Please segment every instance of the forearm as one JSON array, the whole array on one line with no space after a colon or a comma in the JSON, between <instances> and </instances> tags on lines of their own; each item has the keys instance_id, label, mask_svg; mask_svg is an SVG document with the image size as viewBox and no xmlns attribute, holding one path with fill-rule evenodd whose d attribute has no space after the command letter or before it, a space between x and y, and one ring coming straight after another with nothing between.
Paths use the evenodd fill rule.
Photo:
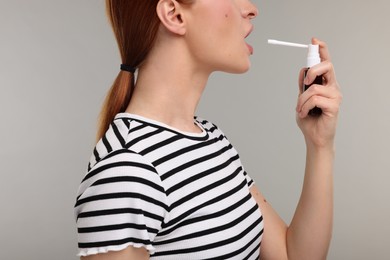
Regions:
<instances>
[{"instance_id":1,"label":"forearm","mask_svg":"<svg viewBox=\"0 0 390 260\"><path fill-rule=\"evenodd\" d=\"M325 148L315 148L308 146L307 150L304 182L300 199L292 221L287 232L287 248L289 259L309 259L313 260L320 259L326 259L332 233L333 217L333 174L334 152L333 146Z\"/></svg>"}]
</instances>

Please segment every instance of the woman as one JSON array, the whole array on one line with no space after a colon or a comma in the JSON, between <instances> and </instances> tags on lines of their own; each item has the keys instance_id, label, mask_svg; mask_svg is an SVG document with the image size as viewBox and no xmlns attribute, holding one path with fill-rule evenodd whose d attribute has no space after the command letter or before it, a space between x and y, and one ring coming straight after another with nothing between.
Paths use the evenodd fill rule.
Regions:
<instances>
[{"instance_id":1,"label":"woman","mask_svg":"<svg viewBox=\"0 0 390 260\"><path fill-rule=\"evenodd\" d=\"M312 44L319 44L322 63L310 69L304 80L302 70L299 82L311 83L317 75L324 75L324 86L314 85L303 93L301 84L297 107L297 122L304 135L307 148L307 158L303 189L292 223L288 227L266 201L242 166L238 154L218 127L207 121L194 116L196 108L209 76L214 70L241 74L249 69L252 47L244 41L252 30L251 20L259 14L257 8L248 0L106 0L108 14L117 40L122 60L121 70L108 95L102 112L97 144L91 159L87 173L81 184L75 207L79 237L79 256L89 260L120 259L249 259L325 259L331 238L333 206L332 175L335 130L341 97L326 45L315 38ZM322 115L318 117L308 116L308 112L316 106L322 109Z\"/></svg>"}]
</instances>

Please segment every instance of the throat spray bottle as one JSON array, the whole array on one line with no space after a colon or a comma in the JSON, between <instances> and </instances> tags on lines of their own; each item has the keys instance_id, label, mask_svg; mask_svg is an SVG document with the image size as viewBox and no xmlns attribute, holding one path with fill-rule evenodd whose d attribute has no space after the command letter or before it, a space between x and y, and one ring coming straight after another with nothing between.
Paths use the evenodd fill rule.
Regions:
<instances>
[{"instance_id":1,"label":"throat spray bottle","mask_svg":"<svg viewBox=\"0 0 390 260\"><path fill-rule=\"evenodd\" d=\"M315 45L309 44L308 47L307 65L307 69L305 70L304 77L306 77L307 73L308 70L312 67L320 63L321 61L319 53L319 45ZM323 79L322 75L316 77L314 81L309 85L304 85L303 87L303 91L306 91L310 86L314 84L321 85L323 84ZM322 114L322 110L317 107L315 107L309 111L309 115L314 116L318 116Z\"/></svg>"},{"instance_id":2,"label":"throat spray bottle","mask_svg":"<svg viewBox=\"0 0 390 260\"><path fill-rule=\"evenodd\" d=\"M305 78L309 69L314 66L320 63L321 61L319 53L319 45L315 45L311 44L308 45L295 43L281 41L269 39L268 42L270 44L280 45L294 47L304 48L308 48L307 63L306 69L304 73L304 78ZM303 91L306 91L311 85L315 84L322 85L323 83L323 79L322 75L316 77L314 81L309 85L303 85ZM322 110L317 107L315 107L309 111L309 115L312 116L319 116L322 114Z\"/></svg>"}]
</instances>

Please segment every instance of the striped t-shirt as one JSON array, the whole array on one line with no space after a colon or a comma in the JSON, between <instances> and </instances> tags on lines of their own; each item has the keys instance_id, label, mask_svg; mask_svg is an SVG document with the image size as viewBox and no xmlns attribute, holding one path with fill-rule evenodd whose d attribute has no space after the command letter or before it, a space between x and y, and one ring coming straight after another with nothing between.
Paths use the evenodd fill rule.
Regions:
<instances>
[{"instance_id":1,"label":"striped t-shirt","mask_svg":"<svg viewBox=\"0 0 390 260\"><path fill-rule=\"evenodd\" d=\"M206 120L195 118L194 122L202 129L202 133L186 133L161 123L132 114L120 113L115 118L106 134L96 145L85 176L80 185L75 208L75 216L77 220L79 256L83 256L115 250L121 250L129 246L144 247L149 251L150 259L258 259L263 231L263 218L256 202L251 195L248 188L254 183L244 169L237 153L221 130Z\"/></svg>"}]
</instances>

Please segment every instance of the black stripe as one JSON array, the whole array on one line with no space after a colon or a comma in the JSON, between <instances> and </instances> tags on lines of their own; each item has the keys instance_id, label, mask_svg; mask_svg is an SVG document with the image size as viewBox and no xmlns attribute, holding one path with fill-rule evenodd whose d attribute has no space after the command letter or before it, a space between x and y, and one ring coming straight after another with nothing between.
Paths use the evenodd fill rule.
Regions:
<instances>
[{"instance_id":1,"label":"black stripe","mask_svg":"<svg viewBox=\"0 0 390 260\"><path fill-rule=\"evenodd\" d=\"M154 135L156 135L164 131L162 130L164 129L158 129L156 130L148 133L133 139L128 143L127 143L125 147L128 148L142 140L149 138Z\"/></svg>"},{"instance_id":2,"label":"black stripe","mask_svg":"<svg viewBox=\"0 0 390 260\"><path fill-rule=\"evenodd\" d=\"M111 126L114 132L114 133L121 145L123 148L125 145L125 141L116 125L117 124L111 123Z\"/></svg>"},{"instance_id":3,"label":"black stripe","mask_svg":"<svg viewBox=\"0 0 390 260\"><path fill-rule=\"evenodd\" d=\"M161 174L161 179L164 181L178 172L185 170L185 169L195 165L206 161L214 158L221 155L225 152L230 149L232 149L232 145L230 143L229 145L224 147L220 150L202 157L200 157L198 158L181 165L169 171L162 175Z\"/></svg>"},{"instance_id":4,"label":"black stripe","mask_svg":"<svg viewBox=\"0 0 390 260\"><path fill-rule=\"evenodd\" d=\"M105 160L113 157L117 155L124 154L137 154L137 153L131 150L124 148L120 149L119 149L112 152L106 155L105 157L101 158L100 162Z\"/></svg>"},{"instance_id":5,"label":"black stripe","mask_svg":"<svg viewBox=\"0 0 390 260\"><path fill-rule=\"evenodd\" d=\"M236 209L246 202L252 198L252 196L249 192L248 195L232 205L227 208L224 209L214 213L197 217L189 219L186 220L179 223L171 229L167 229L163 231L159 232L160 233L156 236L165 236L169 234L179 228L188 225L198 222L206 221L211 219L218 218Z\"/></svg>"},{"instance_id":6,"label":"black stripe","mask_svg":"<svg viewBox=\"0 0 390 260\"><path fill-rule=\"evenodd\" d=\"M189 178L188 178L181 182L173 186L166 191L167 196L168 196L175 191L187 185L192 182L207 176L213 173L223 169L230 165L233 162L239 158L237 154L236 156L230 158L225 162L221 164L202 172Z\"/></svg>"},{"instance_id":7,"label":"black stripe","mask_svg":"<svg viewBox=\"0 0 390 260\"><path fill-rule=\"evenodd\" d=\"M206 128L207 128L207 125L211 125L212 126L209 130L208 128L208 131L213 132L216 128L217 129L219 128L214 124L206 120L203 120L201 121L197 119L197 123L198 122ZM213 128L214 130L212 130ZM213 131L210 131L211 130Z\"/></svg>"},{"instance_id":8,"label":"black stripe","mask_svg":"<svg viewBox=\"0 0 390 260\"><path fill-rule=\"evenodd\" d=\"M131 128L129 126L129 129L128 134L138 131L148 126L144 124L140 124L142 125L139 125L135 127Z\"/></svg>"},{"instance_id":9,"label":"black stripe","mask_svg":"<svg viewBox=\"0 0 390 260\"><path fill-rule=\"evenodd\" d=\"M183 139L183 137L178 135L175 135L165 140L155 144L139 152L139 154L144 155L145 155L155 150L163 147L178 140Z\"/></svg>"},{"instance_id":10,"label":"black stripe","mask_svg":"<svg viewBox=\"0 0 390 260\"><path fill-rule=\"evenodd\" d=\"M208 124L206 123L210 123L208 121L203 119L201 122L199 118L199 121L197 117L195 117L196 120L203 125Z\"/></svg>"},{"instance_id":11,"label":"black stripe","mask_svg":"<svg viewBox=\"0 0 390 260\"><path fill-rule=\"evenodd\" d=\"M126 161L121 161L119 162L111 163L104 165L100 166L100 167L95 169L91 171L86 175L82 181L83 182L94 176L99 173L105 170L111 169L111 168L127 166L134 167L142 168L148 170L152 172L157 173L154 167L153 167L149 165L136 162Z\"/></svg>"},{"instance_id":12,"label":"black stripe","mask_svg":"<svg viewBox=\"0 0 390 260\"><path fill-rule=\"evenodd\" d=\"M258 208L256 205L253 207L245 213L238 218L235 219L229 223L215 227L196 232L191 233L187 235L182 236L173 238L174 239L169 239L159 242L155 242L154 245L161 245L168 244L180 241L182 241L190 239L197 238L215 233L222 231L227 230L233 227L239 223L243 221L254 212L258 210Z\"/></svg>"},{"instance_id":13,"label":"black stripe","mask_svg":"<svg viewBox=\"0 0 390 260\"><path fill-rule=\"evenodd\" d=\"M97 147L95 147L93 151L93 153L95 157L95 161L98 162L100 161L100 157L98 151L97 152Z\"/></svg>"},{"instance_id":14,"label":"black stripe","mask_svg":"<svg viewBox=\"0 0 390 260\"><path fill-rule=\"evenodd\" d=\"M118 230L125 229L129 229L146 230L150 233L157 234L158 232L158 230L153 228L150 228L143 224L144 225L140 225L132 223L123 223L125 224L108 225L104 226L100 226L83 228L78 228L78 233L89 233L100 232Z\"/></svg>"},{"instance_id":15,"label":"black stripe","mask_svg":"<svg viewBox=\"0 0 390 260\"><path fill-rule=\"evenodd\" d=\"M214 131L218 129L216 126L214 126L210 128L209 131L209 132L213 133Z\"/></svg>"},{"instance_id":16,"label":"black stripe","mask_svg":"<svg viewBox=\"0 0 390 260\"><path fill-rule=\"evenodd\" d=\"M176 254L185 254L197 252L217 248L222 246L226 246L226 245L242 239L245 235L255 228L258 225L262 222L262 218L259 218L239 234L233 237L231 237L227 239L212 243L206 245L189 248L166 251L162 251L156 252L153 256L175 255Z\"/></svg>"},{"instance_id":17,"label":"black stripe","mask_svg":"<svg viewBox=\"0 0 390 260\"><path fill-rule=\"evenodd\" d=\"M111 215L124 214L131 214L144 215L144 216L158 221L161 222L165 219L164 218L156 214L141 210L142 209L126 208L118 208L120 209L115 209L101 210L85 212L78 214L77 219L82 218L96 217L103 216Z\"/></svg>"},{"instance_id":18,"label":"black stripe","mask_svg":"<svg viewBox=\"0 0 390 260\"><path fill-rule=\"evenodd\" d=\"M114 246L121 245L127 243L137 243L145 245L151 245L151 244L150 240L144 240L131 237L130 238L126 238L124 239L107 241L99 242L79 243L78 244L79 248L84 248L103 247Z\"/></svg>"},{"instance_id":19,"label":"black stripe","mask_svg":"<svg viewBox=\"0 0 390 260\"><path fill-rule=\"evenodd\" d=\"M202 260L212 260L216 259L223 260L234 257L235 256L243 252L248 248L255 243L258 238L263 234L263 228L259 233L255 234L257 235L243 247L234 251L234 252L217 257L216 257L205 259ZM258 256L259 255L259 251L260 243L255 246L255 248L242 260L246 260L250 257L257 251Z\"/></svg>"},{"instance_id":20,"label":"black stripe","mask_svg":"<svg viewBox=\"0 0 390 260\"><path fill-rule=\"evenodd\" d=\"M148 196L139 193L131 192L119 192L115 193L111 193L95 195L84 198L77 201L75 207L76 207L85 203L95 201L103 200L116 199L129 198L140 199L144 201L148 202L161 207L168 211L168 206L162 202Z\"/></svg>"},{"instance_id":21,"label":"black stripe","mask_svg":"<svg viewBox=\"0 0 390 260\"><path fill-rule=\"evenodd\" d=\"M134 183L132 182L140 183L144 184L155 189L156 190L161 192L165 194L165 192L164 188L159 185L158 185L155 183L150 181L143 178L131 176L120 176L116 177L112 177L101 179L98 180L91 185L91 186L95 186L104 184L122 182L129 182Z\"/></svg>"},{"instance_id":22,"label":"black stripe","mask_svg":"<svg viewBox=\"0 0 390 260\"><path fill-rule=\"evenodd\" d=\"M211 205L220 201L228 197L242 189L242 188L246 186L246 181L244 180L241 184L225 193L218 196L189 210L184 213L173 219L167 223L163 223L163 228L169 227L174 225L187 217L202 208Z\"/></svg>"},{"instance_id":23,"label":"black stripe","mask_svg":"<svg viewBox=\"0 0 390 260\"><path fill-rule=\"evenodd\" d=\"M248 187L250 187L254 182L251 178L250 181L248 183ZM244 175L246 179L248 175L246 171L244 171Z\"/></svg>"},{"instance_id":24,"label":"black stripe","mask_svg":"<svg viewBox=\"0 0 390 260\"><path fill-rule=\"evenodd\" d=\"M171 204L170 210L172 211L174 208L202 194L220 186L227 183L228 182L236 177L239 172L241 171L242 167L238 167L235 171L224 178L217 181L197 190L185 196Z\"/></svg>"},{"instance_id":25,"label":"black stripe","mask_svg":"<svg viewBox=\"0 0 390 260\"><path fill-rule=\"evenodd\" d=\"M107 139L107 135L106 137L107 134L105 134L102 139L102 141L104 145L105 146L108 153L109 153L113 150L110 144Z\"/></svg>"},{"instance_id":26,"label":"black stripe","mask_svg":"<svg viewBox=\"0 0 390 260\"><path fill-rule=\"evenodd\" d=\"M259 254L260 250L261 240L260 243L255 247L253 249L244 259L245 260L249 259L251 256L255 254L256 255L256 259L259 259ZM262 229L259 233L253 240L255 240L263 234L264 229ZM255 241L251 242L253 243Z\"/></svg>"},{"instance_id":27,"label":"black stripe","mask_svg":"<svg viewBox=\"0 0 390 260\"><path fill-rule=\"evenodd\" d=\"M177 157L184 154L194 150L202 148L213 144L217 142L217 141L221 141L223 139L223 135L219 136L221 137L215 138L214 138L205 142L198 143L194 145L188 146L165 156L157 160L152 163L155 167L169 160Z\"/></svg>"},{"instance_id":28,"label":"black stripe","mask_svg":"<svg viewBox=\"0 0 390 260\"><path fill-rule=\"evenodd\" d=\"M123 122L129 130L130 127L130 120L129 119L121 118L122 122Z\"/></svg>"}]
</instances>

